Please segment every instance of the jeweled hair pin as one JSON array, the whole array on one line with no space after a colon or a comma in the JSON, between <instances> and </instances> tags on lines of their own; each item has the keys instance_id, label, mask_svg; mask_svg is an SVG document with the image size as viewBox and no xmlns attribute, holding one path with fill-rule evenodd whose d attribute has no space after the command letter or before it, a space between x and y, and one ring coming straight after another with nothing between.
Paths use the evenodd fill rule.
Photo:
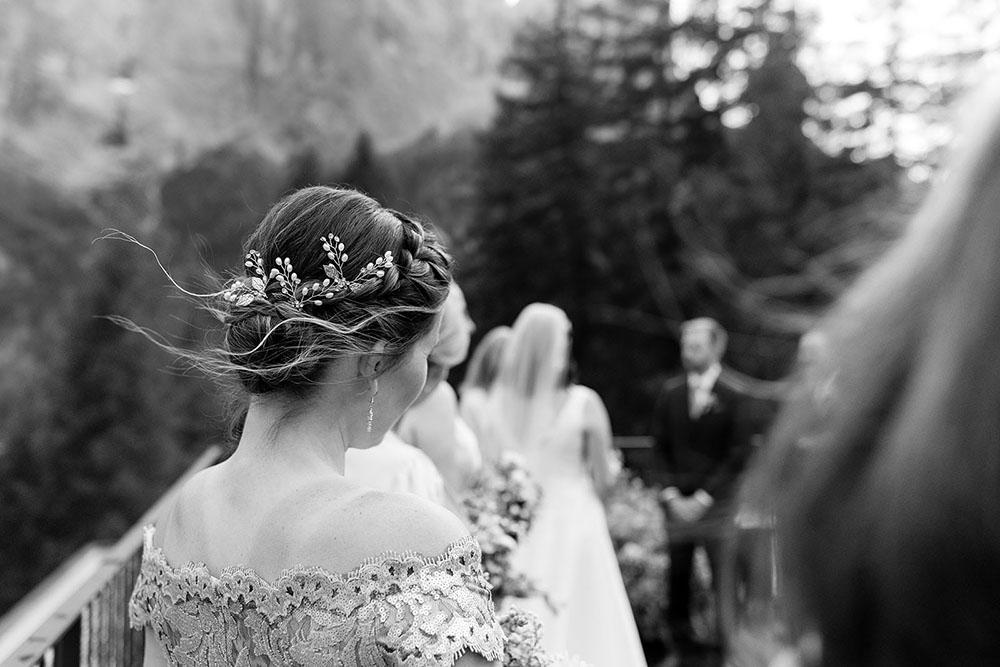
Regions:
<instances>
[{"instance_id":1,"label":"jeweled hair pin","mask_svg":"<svg viewBox=\"0 0 1000 667\"><path fill-rule=\"evenodd\" d=\"M267 303L286 302L301 311L306 305L321 306L334 299L339 298L362 287L371 281L384 279L386 270L393 265L393 254L388 251L367 264L353 280L348 281L343 274L343 268L349 257L345 250L345 245L337 235L330 234L320 239L324 251L330 261L323 266L326 279L302 281L295 272L289 258L276 257L275 264L268 271L259 252L252 250L247 253L244 263L248 270L248 277L237 279L223 294L224 299L238 306L244 307L258 301Z\"/></svg>"}]
</instances>

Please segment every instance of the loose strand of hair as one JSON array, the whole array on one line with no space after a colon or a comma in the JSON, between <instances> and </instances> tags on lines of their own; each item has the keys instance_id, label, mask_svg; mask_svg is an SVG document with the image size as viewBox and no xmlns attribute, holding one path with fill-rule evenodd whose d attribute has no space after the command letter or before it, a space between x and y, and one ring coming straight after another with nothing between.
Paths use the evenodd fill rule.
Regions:
<instances>
[{"instance_id":1,"label":"loose strand of hair","mask_svg":"<svg viewBox=\"0 0 1000 667\"><path fill-rule=\"evenodd\" d=\"M113 240L122 241L134 244L150 253L153 257L161 271L175 288L190 297L201 299L206 299L217 298L224 294L225 290L202 294L189 291L177 282L165 267L159 257L155 250L144 244L128 233L112 228L102 229L102 235L93 240L91 244L104 240Z\"/></svg>"}]
</instances>

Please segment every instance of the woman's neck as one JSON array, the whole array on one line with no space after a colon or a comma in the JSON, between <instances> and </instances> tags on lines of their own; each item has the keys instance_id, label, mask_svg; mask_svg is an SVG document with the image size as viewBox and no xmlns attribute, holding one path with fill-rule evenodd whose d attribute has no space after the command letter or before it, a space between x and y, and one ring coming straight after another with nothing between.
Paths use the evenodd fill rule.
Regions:
<instances>
[{"instance_id":1,"label":"woman's neck","mask_svg":"<svg viewBox=\"0 0 1000 667\"><path fill-rule=\"evenodd\" d=\"M350 436L348 431L338 418L334 407L329 411L308 408L297 414L289 414L287 408L276 401L254 400L250 405L239 444L232 458L247 463L263 465L268 470L275 473L281 470L297 474L313 475L334 473L344 475L345 455Z\"/></svg>"}]
</instances>

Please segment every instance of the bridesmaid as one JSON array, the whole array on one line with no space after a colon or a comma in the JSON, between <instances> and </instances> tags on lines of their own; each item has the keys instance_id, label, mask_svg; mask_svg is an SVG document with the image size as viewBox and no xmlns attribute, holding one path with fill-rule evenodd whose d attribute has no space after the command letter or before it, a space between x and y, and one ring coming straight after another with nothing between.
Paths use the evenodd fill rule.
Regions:
<instances>
[{"instance_id":1,"label":"bridesmaid","mask_svg":"<svg viewBox=\"0 0 1000 667\"><path fill-rule=\"evenodd\" d=\"M428 358L428 379L422 392L394 429L400 438L425 452L434 462L444 479L450 495L454 498L461 496L477 478L482 465L482 459L477 438L459 414L457 397L450 384L446 382L450 370L465 360L468 353L472 333L475 327L468 313L464 294L454 282L444 307L439 341Z\"/></svg>"},{"instance_id":2,"label":"bridesmaid","mask_svg":"<svg viewBox=\"0 0 1000 667\"><path fill-rule=\"evenodd\" d=\"M503 634L496 620L478 546L458 518L440 506L414 495L369 490L344 477L346 450L377 445L423 387L450 282L449 256L427 227L352 190L316 187L295 192L276 204L246 241L245 275L233 281L215 305L223 324L221 350L197 360L210 369L233 376L249 395L249 408L238 445L231 457L193 477L147 535L141 568L130 605L132 626L146 629L146 665L225 665L288 666L332 664L354 667L393 665L495 666L503 650Z\"/></svg>"},{"instance_id":3,"label":"bridesmaid","mask_svg":"<svg viewBox=\"0 0 1000 667\"><path fill-rule=\"evenodd\" d=\"M510 337L512 328L502 325L493 328L483 337L470 358L463 381L459 390L459 406L460 414L478 438L481 450L487 445L486 433L488 414L488 395L498 372L500 359L505 345ZM496 459L497 452L483 451L483 459Z\"/></svg>"}]
</instances>

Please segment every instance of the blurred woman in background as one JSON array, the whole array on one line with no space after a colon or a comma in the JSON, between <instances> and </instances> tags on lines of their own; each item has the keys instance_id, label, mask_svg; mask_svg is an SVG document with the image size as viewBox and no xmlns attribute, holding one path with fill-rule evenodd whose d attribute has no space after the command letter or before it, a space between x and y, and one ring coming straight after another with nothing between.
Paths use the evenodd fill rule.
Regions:
<instances>
[{"instance_id":1,"label":"blurred woman in background","mask_svg":"<svg viewBox=\"0 0 1000 667\"><path fill-rule=\"evenodd\" d=\"M442 311L439 338L427 358L427 379L414 404L400 421L408 423L407 436L419 438L426 449L434 453L441 465L453 474L474 475L480 459L476 439L466 434L454 401L449 401L450 386L443 387L449 369L464 358L468 347L469 320L461 293L454 283ZM413 493L446 507L464 519L459 497L446 482L436 462L422 449L407 442L394 430L389 430L378 446L366 449L348 449L346 457L346 476L364 486L389 491ZM417 414L405 419L414 410Z\"/></svg>"},{"instance_id":2,"label":"blurred woman in background","mask_svg":"<svg viewBox=\"0 0 1000 667\"><path fill-rule=\"evenodd\" d=\"M455 499L468 489L479 473L482 463L478 441L474 433L460 416L455 391L446 380L451 369L464 361L468 355L474 324L469 316L464 295L458 285L453 282L443 310L440 339L427 359L427 380L423 389L412 406L407 410L394 428L395 433L404 441L411 444L427 454L437 467L443 478L450 496Z\"/></svg>"},{"instance_id":3,"label":"blurred woman in background","mask_svg":"<svg viewBox=\"0 0 1000 667\"><path fill-rule=\"evenodd\" d=\"M486 429L486 421L488 414L488 395L497 375L503 350L510 337L511 330L509 326L501 325L490 330L477 345L469 361L463 381L459 389L459 404L460 414L476 435L482 448L487 441L484 436ZM495 453L483 452L483 458L488 460L495 458Z\"/></svg>"}]
</instances>

